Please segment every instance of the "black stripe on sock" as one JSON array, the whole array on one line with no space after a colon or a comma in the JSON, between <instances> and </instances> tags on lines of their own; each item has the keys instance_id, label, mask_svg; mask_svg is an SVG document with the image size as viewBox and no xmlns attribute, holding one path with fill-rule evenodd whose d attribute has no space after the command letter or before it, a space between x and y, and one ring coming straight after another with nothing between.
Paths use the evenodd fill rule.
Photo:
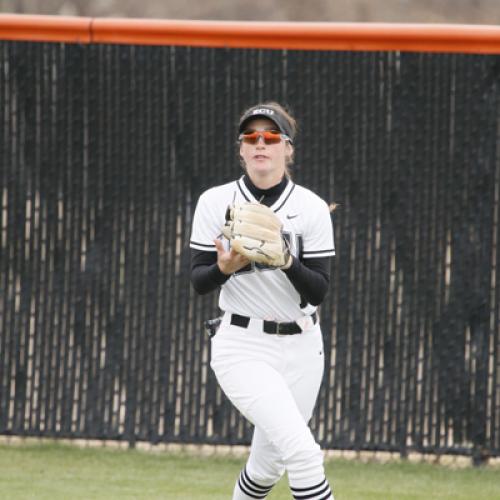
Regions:
<instances>
[{"instance_id":1,"label":"black stripe on sock","mask_svg":"<svg viewBox=\"0 0 500 500\"><path fill-rule=\"evenodd\" d=\"M319 500L327 500L331 498L332 496L332 494L330 490L329 490L326 495L318 499Z\"/></svg>"},{"instance_id":2,"label":"black stripe on sock","mask_svg":"<svg viewBox=\"0 0 500 500\"><path fill-rule=\"evenodd\" d=\"M314 486L302 488L298 488L290 486L290 488L292 491L293 492L305 492L313 490L322 486L327 482L325 477L325 479L318 484Z\"/></svg>"},{"instance_id":3,"label":"black stripe on sock","mask_svg":"<svg viewBox=\"0 0 500 500\"><path fill-rule=\"evenodd\" d=\"M318 495L322 495L326 492L327 492L327 496L317 500L322 500L323 498L327 498L331 494L330 489L328 484L327 484L319 490L309 493L298 495L294 495L294 499L297 500L316 499Z\"/></svg>"},{"instance_id":4,"label":"black stripe on sock","mask_svg":"<svg viewBox=\"0 0 500 500\"><path fill-rule=\"evenodd\" d=\"M260 490L263 492L268 492L272 489L273 485L267 486L263 486L256 483L251 479L250 478L247 472L245 467L242 471L241 473L243 477L245 484L249 482L249 487L253 487L256 491Z\"/></svg>"},{"instance_id":5,"label":"black stripe on sock","mask_svg":"<svg viewBox=\"0 0 500 500\"><path fill-rule=\"evenodd\" d=\"M256 494L249 491L248 491L242 483L241 479L242 479L241 475L240 478L238 482L238 485L241 491L248 496L252 498L259 499L265 498L266 497L268 493L267 492L263 493L260 492Z\"/></svg>"}]
</instances>

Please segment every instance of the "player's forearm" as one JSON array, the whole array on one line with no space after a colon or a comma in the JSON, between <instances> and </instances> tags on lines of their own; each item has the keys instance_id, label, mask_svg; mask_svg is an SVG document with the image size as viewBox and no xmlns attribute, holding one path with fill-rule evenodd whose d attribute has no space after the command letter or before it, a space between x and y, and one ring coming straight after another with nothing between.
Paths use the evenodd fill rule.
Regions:
<instances>
[{"instance_id":1,"label":"player's forearm","mask_svg":"<svg viewBox=\"0 0 500 500\"><path fill-rule=\"evenodd\" d=\"M215 290L226 282L230 277L221 272L217 264L217 252L208 252L196 250L191 250L191 281L196 291L200 294L205 294Z\"/></svg>"},{"instance_id":2,"label":"player's forearm","mask_svg":"<svg viewBox=\"0 0 500 500\"><path fill-rule=\"evenodd\" d=\"M198 293L202 295L215 290L226 282L230 276L222 273L216 263L209 266L200 265L192 269L191 274L191 282Z\"/></svg>"},{"instance_id":3,"label":"player's forearm","mask_svg":"<svg viewBox=\"0 0 500 500\"><path fill-rule=\"evenodd\" d=\"M329 272L330 258L314 259L309 259L304 261L307 265L294 257L293 262L290 268L283 271L287 276L299 294L309 303L316 306L322 302L327 292L329 284Z\"/></svg>"}]
</instances>

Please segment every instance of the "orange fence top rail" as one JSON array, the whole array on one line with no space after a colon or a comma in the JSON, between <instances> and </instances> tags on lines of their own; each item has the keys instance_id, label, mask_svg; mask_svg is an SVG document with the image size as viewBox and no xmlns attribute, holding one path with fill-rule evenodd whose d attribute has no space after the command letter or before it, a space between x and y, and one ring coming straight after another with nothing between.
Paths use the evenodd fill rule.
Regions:
<instances>
[{"instance_id":1,"label":"orange fence top rail","mask_svg":"<svg viewBox=\"0 0 500 500\"><path fill-rule=\"evenodd\" d=\"M217 47L277 49L318 50L445 52L488 54L500 54L500 26L474 25L365 23L318 23L198 21L123 19L27 15L5 14L0 16L0 40L46 41L50 42L155 45L169 45Z\"/></svg>"}]
</instances>

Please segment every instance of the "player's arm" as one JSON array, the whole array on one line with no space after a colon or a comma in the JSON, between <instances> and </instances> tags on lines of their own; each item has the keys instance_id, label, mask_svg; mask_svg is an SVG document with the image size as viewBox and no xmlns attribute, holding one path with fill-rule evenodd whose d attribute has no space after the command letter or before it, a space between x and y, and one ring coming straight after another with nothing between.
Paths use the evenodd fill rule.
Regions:
<instances>
[{"instance_id":1,"label":"player's arm","mask_svg":"<svg viewBox=\"0 0 500 500\"><path fill-rule=\"evenodd\" d=\"M201 294L206 294L216 289L224 284L230 277L235 272L248 265L249 260L237 253L233 250L225 251L220 240L214 240L216 252L209 252L193 249L191 249L191 281L196 291Z\"/></svg>"},{"instance_id":2,"label":"player's arm","mask_svg":"<svg viewBox=\"0 0 500 500\"><path fill-rule=\"evenodd\" d=\"M214 201L217 197L217 191L212 189L200 195L195 211L190 242L191 252L191 282L196 291L201 294L206 294L216 289L224 284L233 272L230 252L221 251L220 241L214 240L219 233L223 223L224 211L221 215Z\"/></svg>"},{"instance_id":3,"label":"player's arm","mask_svg":"<svg viewBox=\"0 0 500 500\"><path fill-rule=\"evenodd\" d=\"M292 265L287 269L283 271L287 276L294 287L301 296L305 300L312 305L317 306L323 301L328 289L330 279L331 257L313 258L305 259L301 262L298 258L293 257Z\"/></svg>"},{"instance_id":4,"label":"player's arm","mask_svg":"<svg viewBox=\"0 0 500 500\"><path fill-rule=\"evenodd\" d=\"M295 288L300 294L302 299L315 306L322 302L327 292L330 279L331 258L335 255L335 251L332 222L329 208L323 200L315 199L309 215L309 220L303 235L303 247L300 258L294 257L291 267L283 270Z\"/></svg>"},{"instance_id":5,"label":"player's arm","mask_svg":"<svg viewBox=\"0 0 500 500\"><path fill-rule=\"evenodd\" d=\"M206 294L216 289L224 284L231 276L223 274L217 264L217 252L210 252L193 249L191 249L191 282L195 290L200 294Z\"/></svg>"}]
</instances>

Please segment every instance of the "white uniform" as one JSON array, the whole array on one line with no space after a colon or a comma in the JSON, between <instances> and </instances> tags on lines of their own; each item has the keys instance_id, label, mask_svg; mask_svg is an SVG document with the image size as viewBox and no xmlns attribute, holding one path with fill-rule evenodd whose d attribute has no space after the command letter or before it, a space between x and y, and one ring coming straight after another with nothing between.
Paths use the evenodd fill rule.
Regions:
<instances>
[{"instance_id":1,"label":"white uniform","mask_svg":"<svg viewBox=\"0 0 500 500\"><path fill-rule=\"evenodd\" d=\"M249 459L235 487L233 500L264 498L286 469L294 498L306 498L310 500L325 500L333 498L324 475L322 454L307 424L312 415L323 373L323 346L319 323L314 324L311 315L316 311L316 307L304 301L283 271L254 264L232 275L221 287L219 305L224 314L220 328L212 341L212 354L211 365L224 392L236 407L256 426ZM284 234L289 240L292 254L302 259L335 256L331 217L327 204L313 192L289 180L283 192L271 208L282 221ZM190 245L194 250L215 251L214 239L221 238L227 250L230 243L220 235L228 205L257 201L241 179L209 189L200 196L195 212ZM263 320L282 322L298 322L303 332L296 335L274 335L263 332ZM246 327L231 325L232 314L251 318Z\"/></svg>"}]
</instances>

